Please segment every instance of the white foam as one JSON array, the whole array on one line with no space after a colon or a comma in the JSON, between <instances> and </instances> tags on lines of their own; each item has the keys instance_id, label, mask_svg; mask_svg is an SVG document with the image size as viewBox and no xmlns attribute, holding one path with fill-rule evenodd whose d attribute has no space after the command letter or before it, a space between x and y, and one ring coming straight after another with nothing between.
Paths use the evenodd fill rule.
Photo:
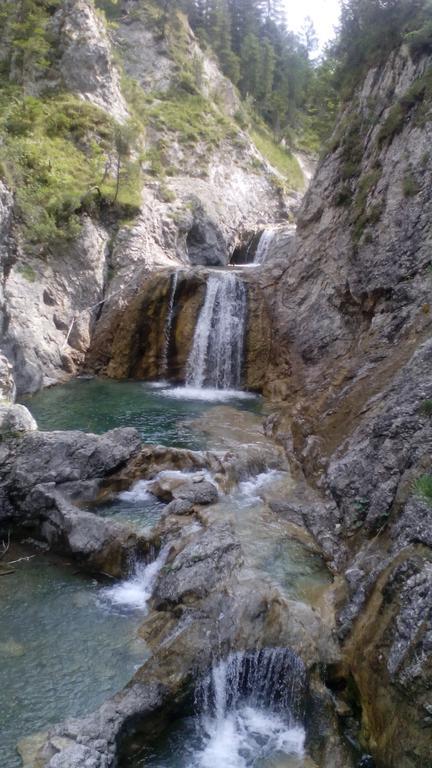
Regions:
<instances>
[{"instance_id":1,"label":"white foam","mask_svg":"<svg viewBox=\"0 0 432 768\"><path fill-rule=\"evenodd\" d=\"M140 480L132 486L130 490L121 492L117 495L119 500L131 503L137 503L148 500L154 498L153 493L152 495L148 489L151 481L144 480Z\"/></svg>"},{"instance_id":2,"label":"white foam","mask_svg":"<svg viewBox=\"0 0 432 768\"><path fill-rule=\"evenodd\" d=\"M184 400L200 400L212 402L223 402L235 399L253 399L257 396L252 393L239 390L194 387L190 386L186 386L160 390L162 395L169 398Z\"/></svg>"},{"instance_id":3,"label":"white foam","mask_svg":"<svg viewBox=\"0 0 432 768\"><path fill-rule=\"evenodd\" d=\"M157 559L149 564L137 563L135 567L134 574L129 578L103 590L103 597L111 604L133 609L138 609L147 613L147 606L152 594L155 584L158 575L165 562L168 550L164 547L159 554Z\"/></svg>"},{"instance_id":4,"label":"white foam","mask_svg":"<svg viewBox=\"0 0 432 768\"><path fill-rule=\"evenodd\" d=\"M158 380L160 381L147 382L146 381L145 386L152 389L161 389L167 386L168 386L169 382L166 380Z\"/></svg>"},{"instance_id":5,"label":"white foam","mask_svg":"<svg viewBox=\"0 0 432 768\"><path fill-rule=\"evenodd\" d=\"M259 492L264 490L278 479L283 477L283 473L278 470L270 469L246 480L239 482L236 497L244 498L245 501L260 500L261 497Z\"/></svg>"},{"instance_id":6,"label":"white foam","mask_svg":"<svg viewBox=\"0 0 432 768\"><path fill-rule=\"evenodd\" d=\"M203 743L201 748L196 751L193 764L198 768L246 768L277 753L293 756L302 757L304 753L305 730L301 727L289 725L283 718L276 714L250 706L245 706L227 714L222 718L204 719L202 723L203 729Z\"/></svg>"}]
</instances>

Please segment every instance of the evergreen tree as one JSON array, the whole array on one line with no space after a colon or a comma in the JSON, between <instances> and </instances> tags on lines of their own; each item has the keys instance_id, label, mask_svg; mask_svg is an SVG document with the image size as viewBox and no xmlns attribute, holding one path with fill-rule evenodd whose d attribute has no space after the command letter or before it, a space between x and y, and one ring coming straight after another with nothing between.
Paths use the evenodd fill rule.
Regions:
<instances>
[{"instance_id":1,"label":"evergreen tree","mask_svg":"<svg viewBox=\"0 0 432 768\"><path fill-rule=\"evenodd\" d=\"M249 95L255 97L259 95L260 81L260 76L262 69L262 52L260 42L257 36L252 33L248 33L245 37L241 46L240 55L240 64L241 70L240 89L243 96Z\"/></svg>"}]
</instances>

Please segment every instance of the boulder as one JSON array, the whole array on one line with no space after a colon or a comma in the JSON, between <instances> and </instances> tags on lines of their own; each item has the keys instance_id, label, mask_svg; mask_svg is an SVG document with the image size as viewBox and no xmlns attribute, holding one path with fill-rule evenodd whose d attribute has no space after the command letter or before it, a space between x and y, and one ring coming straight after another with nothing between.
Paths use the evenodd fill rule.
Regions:
<instances>
[{"instance_id":1,"label":"boulder","mask_svg":"<svg viewBox=\"0 0 432 768\"><path fill-rule=\"evenodd\" d=\"M29 411L25 406L17 404L8 404L4 405L0 403L0 439L19 436L31 432L35 432L38 428L35 420Z\"/></svg>"}]
</instances>

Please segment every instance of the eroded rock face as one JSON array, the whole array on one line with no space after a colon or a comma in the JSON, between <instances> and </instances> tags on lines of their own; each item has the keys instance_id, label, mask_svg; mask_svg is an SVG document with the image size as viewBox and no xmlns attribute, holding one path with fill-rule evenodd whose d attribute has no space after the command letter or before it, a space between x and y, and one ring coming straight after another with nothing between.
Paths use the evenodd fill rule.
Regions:
<instances>
[{"instance_id":1,"label":"eroded rock face","mask_svg":"<svg viewBox=\"0 0 432 768\"><path fill-rule=\"evenodd\" d=\"M172 169L165 181L148 176L141 192L140 214L126 226L83 218L82 234L71 243L50 246L48 258L41 258L37 248L25 245L17 216L13 225L14 194L0 181L0 261L4 279L0 288L0 343L13 367L18 393L31 392L57 381L63 381L77 372L94 336L89 365L99 371L107 365L120 317L157 270L192 264L226 264L242 232L286 216L286 206L274 181L274 173L246 134L240 131L236 142L229 134L216 145L198 139L192 151L174 132L152 129L145 138L147 151L164 144L164 163ZM103 109L117 122L124 123L130 113L120 87L120 78L114 57L121 56L126 72L146 91L158 92L175 85L178 69L166 39L161 43L160 34L134 2L125 2L115 30L108 31L101 15L89 0L66 0L55 10L50 22L50 67L43 74L33 71L11 71L11 78L21 83L29 94L39 95L58 87ZM202 52L184 17L177 19L188 42L188 52L198 63L202 73L197 88L223 118L236 112L239 100L231 83L221 74L214 58Z\"/></svg>"},{"instance_id":2,"label":"eroded rock face","mask_svg":"<svg viewBox=\"0 0 432 768\"><path fill-rule=\"evenodd\" d=\"M99 303L103 296L106 279L106 247L108 235L103 228L86 219L80 236L76 241L45 260L29 254L25 259L22 253L17 261L9 267L4 285L4 313L7 323L2 341L2 347L13 367L14 377L18 392L32 392L59 379L64 380L77 372L88 346Z\"/></svg>"},{"instance_id":3,"label":"eroded rock face","mask_svg":"<svg viewBox=\"0 0 432 768\"><path fill-rule=\"evenodd\" d=\"M16 388L13 376L13 368L6 356L0 353L0 401L13 402L16 394Z\"/></svg>"},{"instance_id":4,"label":"eroded rock face","mask_svg":"<svg viewBox=\"0 0 432 768\"><path fill-rule=\"evenodd\" d=\"M332 394L344 391L345 401L352 394L357 406L367 398L371 386L380 389L390 361L389 346L393 349L394 372L411 353L409 347L430 329L428 262L430 230L430 161L425 162L431 127L428 119L421 125L411 113L390 140L383 140L382 132L395 101L387 97L390 91L398 98L408 91L413 82L421 78L431 62L427 57L413 64L406 49L402 48L382 69L372 71L341 118L334 136L335 148L320 163L299 215L295 254L291 249L278 274L269 272L269 301L273 308L276 359L268 378L269 393L289 397L301 387L304 398L310 398L310 412L316 404L316 392L325 394L326 400L320 399L318 407L321 414L332 407ZM351 170L353 175L344 187L343 172L348 159L348 138L360 152L361 160ZM416 194L404 194L404 180L412 175L416 183ZM367 195L360 195L360 186L366 189ZM354 127L347 130L355 113ZM338 407L343 421L347 415Z\"/></svg>"},{"instance_id":5,"label":"eroded rock face","mask_svg":"<svg viewBox=\"0 0 432 768\"><path fill-rule=\"evenodd\" d=\"M114 63L112 51L106 28L102 20L95 12L94 5L86 0L65 0L55 14L51 24L51 32L58 41L58 61L55 68L58 72L61 85L84 99L110 113L117 121L124 122L129 117L128 110L120 88L120 76Z\"/></svg>"},{"instance_id":6,"label":"eroded rock face","mask_svg":"<svg viewBox=\"0 0 432 768\"><path fill-rule=\"evenodd\" d=\"M396 100L407 95L431 67L430 56L413 62L404 47L382 68L371 71L341 118L334 137L334 149L321 162L300 213L295 243L274 249L276 258L261 272L260 283L267 296L273 319L272 363L268 370L267 393L286 404L266 422L270 434L275 434L319 496L310 501L290 499L280 513L304 521L345 579L338 617L338 633L344 644L345 671L353 675L363 709L362 743L379 764L391 768L418 768L427 762L430 745L430 717L425 693L431 687L430 638L432 622L428 588L431 559L430 502L415 485L420 477L431 474L432 423L429 415L431 355L430 277L431 161L426 149L431 137L430 103L423 103L421 120L414 106L391 134L387 120ZM360 149L354 163L348 147Z\"/></svg>"}]
</instances>

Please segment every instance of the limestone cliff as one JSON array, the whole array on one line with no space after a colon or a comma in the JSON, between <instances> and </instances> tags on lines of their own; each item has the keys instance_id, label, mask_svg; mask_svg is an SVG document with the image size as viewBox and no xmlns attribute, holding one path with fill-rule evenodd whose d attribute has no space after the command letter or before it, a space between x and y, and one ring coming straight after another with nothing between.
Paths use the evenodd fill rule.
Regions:
<instances>
[{"instance_id":1,"label":"limestone cliff","mask_svg":"<svg viewBox=\"0 0 432 768\"><path fill-rule=\"evenodd\" d=\"M219 70L216 59L201 50L183 15L174 13L169 20L151 3L140 10L129 0L119 3L117 18L109 24L91 0L65 0L49 12L44 61L35 65L28 51L13 45L14 23L5 24L0 35L0 64L7 77L4 93L4 149L0 171L0 259L3 278L0 299L0 345L13 367L18 392L26 392L65 378L80 368L98 317L96 346L106 348L112 341L113 320L156 268L190 263L225 264L241 236L268 221L286 218L289 208L298 204L299 192L293 188L285 195L283 176L268 164L236 119L242 108L237 92ZM299 167L296 184L302 187Z\"/></svg>"},{"instance_id":2,"label":"limestone cliff","mask_svg":"<svg viewBox=\"0 0 432 768\"><path fill-rule=\"evenodd\" d=\"M302 508L305 523L316 532L347 581L346 593L340 596L339 631L345 646L345 675L352 675L362 706L362 739L380 765L409 768L429 763L431 735L430 687L432 683L430 574L432 554L430 498L421 490L431 471L432 426L429 407L432 396L431 371L431 274L432 164L430 149L432 126L431 57L413 58L404 46L382 66L371 70L343 113L300 211L296 243L288 248L280 236L273 239L271 264L260 278L274 315L273 364L268 376L267 391L276 400L285 401L274 429L318 493L316 503Z\"/></svg>"}]
</instances>

